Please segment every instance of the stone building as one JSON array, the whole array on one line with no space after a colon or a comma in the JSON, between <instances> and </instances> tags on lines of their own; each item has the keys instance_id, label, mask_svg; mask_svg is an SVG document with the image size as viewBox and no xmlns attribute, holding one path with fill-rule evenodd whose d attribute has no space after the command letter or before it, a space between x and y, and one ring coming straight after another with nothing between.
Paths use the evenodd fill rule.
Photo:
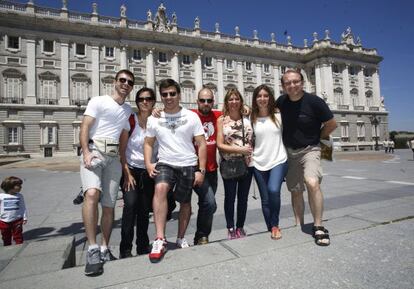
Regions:
<instances>
[{"instance_id":1,"label":"stone building","mask_svg":"<svg viewBox=\"0 0 414 289\"><path fill-rule=\"evenodd\" d=\"M379 63L382 59L375 49L364 48L359 38L355 38L349 27L335 43L327 29L321 38L315 31L310 41L305 39L303 47L292 46L290 35L286 37L286 44L280 43L273 32L270 41L260 40L255 29L251 38L242 37L236 25L234 35L221 34L218 22L211 33L202 29L200 19L196 16L193 29L179 28L177 15L173 13L169 16L162 3L154 13L148 10L146 20L138 21L127 18L127 7L121 5L119 18L99 15L97 4L92 4L91 13L76 12L67 10L67 1L63 0L61 10L36 6L32 0L24 4L0 0L0 138L2 142L0 153L7 154L19 152L49 154L60 152L77 152L79 145L78 133L83 112L90 97L112 93L115 72L126 67L135 73L136 82L129 101L134 105L133 99L136 91L143 86L156 88L161 79L171 77L182 85L182 102L189 107L195 107L196 92L205 85L216 93L218 108L221 108L226 88L237 87L245 97L246 103L251 103L252 92L257 85L264 83L272 87L277 95L282 94L280 77L287 68L300 69L305 79L305 90L323 97L333 111L339 125L333 135L336 147L343 150L373 149L376 141L381 142L388 134L388 113L383 106L380 95Z\"/></svg>"}]
</instances>

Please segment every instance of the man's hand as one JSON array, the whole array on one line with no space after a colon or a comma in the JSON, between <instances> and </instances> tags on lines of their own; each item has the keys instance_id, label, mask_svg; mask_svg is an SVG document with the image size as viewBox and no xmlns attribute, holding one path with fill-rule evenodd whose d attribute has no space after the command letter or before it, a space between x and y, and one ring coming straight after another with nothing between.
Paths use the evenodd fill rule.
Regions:
<instances>
[{"instance_id":1,"label":"man's hand","mask_svg":"<svg viewBox=\"0 0 414 289\"><path fill-rule=\"evenodd\" d=\"M87 152L83 152L83 160L84 164L87 169L90 169L92 165L91 166L91 162L93 158L97 158L97 156L88 151Z\"/></svg>"},{"instance_id":2,"label":"man's hand","mask_svg":"<svg viewBox=\"0 0 414 289\"><path fill-rule=\"evenodd\" d=\"M152 113L151 115L156 118L160 118L161 117L161 113L163 110L159 108L154 108L152 109Z\"/></svg>"},{"instance_id":3,"label":"man's hand","mask_svg":"<svg viewBox=\"0 0 414 289\"><path fill-rule=\"evenodd\" d=\"M203 184L205 175L199 171L196 171L195 173L195 177L193 185L193 187L201 186Z\"/></svg>"}]
</instances>

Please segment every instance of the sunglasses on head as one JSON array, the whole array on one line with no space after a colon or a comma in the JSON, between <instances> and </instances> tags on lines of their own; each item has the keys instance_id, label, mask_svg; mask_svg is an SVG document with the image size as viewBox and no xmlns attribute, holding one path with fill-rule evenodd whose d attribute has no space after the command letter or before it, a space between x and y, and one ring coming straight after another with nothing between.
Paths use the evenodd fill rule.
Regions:
<instances>
[{"instance_id":1,"label":"sunglasses on head","mask_svg":"<svg viewBox=\"0 0 414 289\"><path fill-rule=\"evenodd\" d=\"M165 92L161 93L161 96L164 98L168 97L168 95L172 97L175 97L177 94L177 92L173 91L175 92Z\"/></svg>"},{"instance_id":2,"label":"sunglasses on head","mask_svg":"<svg viewBox=\"0 0 414 289\"><path fill-rule=\"evenodd\" d=\"M209 103L209 104L213 103L213 99L199 99L197 100L201 103Z\"/></svg>"},{"instance_id":3,"label":"sunglasses on head","mask_svg":"<svg viewBox=\"0 0 414 289\"><path fill-rule=\"evenodd\" d=\"M152 97L139 97L137 100L137 102L141 102L148 101L146 102L152 101L155 99Z\"/></svg>"},{"instance_id":4,"label":"sunglasses on head","mask_svg":"<svg viewBox=\"0 0 414 289\"><path fill-rule=\"evenodd\" d=\"M119 78L118 80L122 83L126 83L126 81L128 85L132 87L133 87L134 83L134 81L126 79L127 78Z\"/></svg>"}]
</instances>

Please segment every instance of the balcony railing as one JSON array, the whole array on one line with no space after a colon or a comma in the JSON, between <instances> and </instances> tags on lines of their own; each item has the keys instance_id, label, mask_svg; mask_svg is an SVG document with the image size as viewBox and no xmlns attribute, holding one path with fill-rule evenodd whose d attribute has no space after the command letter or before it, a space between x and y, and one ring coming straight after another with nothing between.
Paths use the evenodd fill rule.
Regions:
<instances>
[{"instance_id":1,"label":"balcony railing","mask_svg":"<svg viewBox=\"0 0 414 289\"><path fill-rule=\"evenodd\" d=\"M70 102L71 105L76 105L78 106L87 105L88 101L89 100L87 100L71 99Z\"/></svg>"},{"instance_id":2,"label":"balcony railing","mask_svg":"<svg viewBox=\"0 0 414 289\"><path fill-rule=\"evenodd\" d=\"M24 98L8 97L0 97L0 103L13 104L24 104Z\"/></svg>"},{"instance_id":3,"label":"balcony railing","mask_svg":"<svg viewBox=\"0 0 414 289\"><path fill-rule=\"evenodd\" d=\"M37 104L52 105L56 105L58 104L58 100L56 99L48 99L38 98L37 100Z\"/></svg>"}]
</instances>

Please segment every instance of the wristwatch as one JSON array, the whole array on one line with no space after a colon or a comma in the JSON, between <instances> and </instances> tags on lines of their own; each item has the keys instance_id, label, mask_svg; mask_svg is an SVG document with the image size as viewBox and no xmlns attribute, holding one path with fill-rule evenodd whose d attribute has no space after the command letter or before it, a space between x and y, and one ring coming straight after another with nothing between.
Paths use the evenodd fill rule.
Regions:
<instances>
[{"instance_id":1,"label":"wristwatch","mask_svg":"<svg viewBox=\"0 0 414 289\"><path fill-rule=\"evenodd\" d=\"M203 169L200 168L195 171L202 173L201 174L205 175L206 171L207 170Z\"/></svg>"}]
</instances>

